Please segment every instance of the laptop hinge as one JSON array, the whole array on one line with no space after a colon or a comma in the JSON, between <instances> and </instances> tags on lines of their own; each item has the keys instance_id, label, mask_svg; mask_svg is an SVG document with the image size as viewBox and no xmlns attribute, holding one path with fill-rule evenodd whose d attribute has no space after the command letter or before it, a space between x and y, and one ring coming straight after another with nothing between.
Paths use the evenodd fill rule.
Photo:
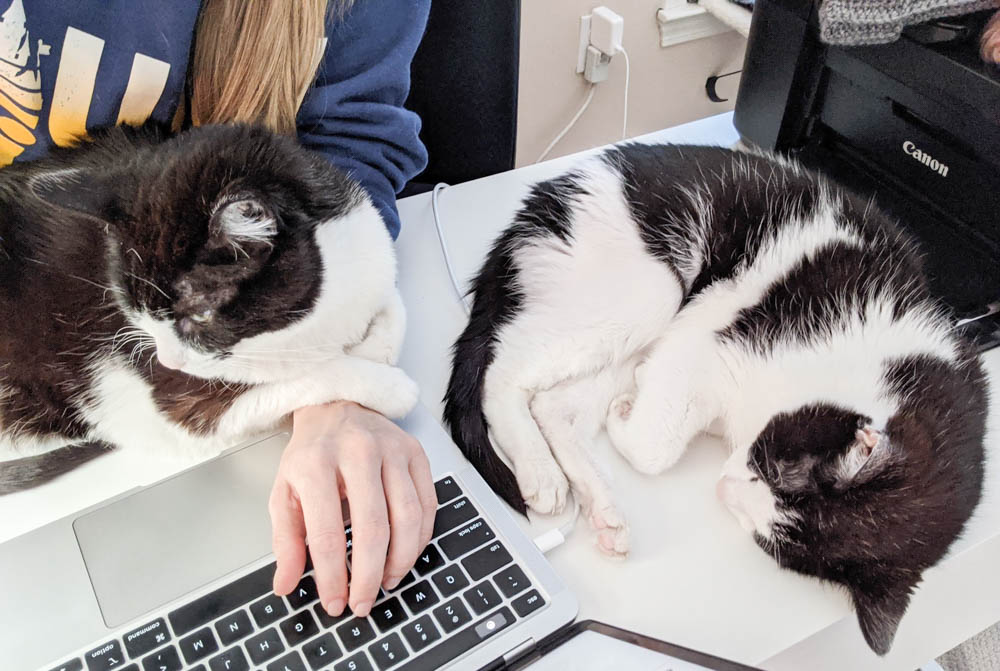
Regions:
<instances>
[{"instance_id":1,"label":"laptop hinge","mask_svg":"<svg viewBox=\"0 0 1000 671\"><path fill-rule=\"evenodd\" d=\"M526 655L534 649L536 644L534 638L529 638L511 649L502 656L502 659L505 666L508 666Z\"/></svg>"}]
</instances>

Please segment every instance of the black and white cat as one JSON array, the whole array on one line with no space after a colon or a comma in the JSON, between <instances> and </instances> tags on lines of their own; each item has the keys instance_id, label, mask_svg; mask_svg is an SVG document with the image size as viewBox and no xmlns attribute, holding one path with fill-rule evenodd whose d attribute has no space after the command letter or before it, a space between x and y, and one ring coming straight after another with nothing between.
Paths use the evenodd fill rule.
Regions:
<instances>
[{"instance_id":1,"label":"black and white cat","mask_svg":"<svg viewBox=\"0 0 1000 671\"><path fill-rule=\"evenodd\" d=\"M211 454L273 426L298 407L341 399L355 401L392 417L404 416L417 402L417 387L395 364L405 328L405 313L396 286L393 243L376 209L359 186L293 140L256 128L235 125L196 128L174 137L149 124L140 129L118 128L97 132L93 139L39 161L0 170L0 417L0 477L6 489L17 489L17 474L32 474L21 459L70 444L96 442L177 454Z\"/></svg>"},{"instance_id":2,"label":"black and white cat","mask_svg":"<svg viewBox=\"0 0 1000 671\"><path fill-rule=\"evenodd\" d=\"M887 653L914 586L956 539L980 498L987 388L983 371L973 351L952 331L948 316L929 295L915 246L876 208L785 159L707 147L627 145L586 161L566 175L535 185L509 228L498 238L475 281L471 319L455 346L445 414L455 440L496 491L514 507L548 513L561 510L571 486L604 551L616 555L628 552L628 527L586 448L605 426L613 445L642 473L659 473L676 462L697 432L721 435L733 449L717 487L718 495L760 546L784 567L842 585L851 595L866 641L879 654ZM497 454L494 444L510 459L513 473Z\"/></svg>"}]
</instances>

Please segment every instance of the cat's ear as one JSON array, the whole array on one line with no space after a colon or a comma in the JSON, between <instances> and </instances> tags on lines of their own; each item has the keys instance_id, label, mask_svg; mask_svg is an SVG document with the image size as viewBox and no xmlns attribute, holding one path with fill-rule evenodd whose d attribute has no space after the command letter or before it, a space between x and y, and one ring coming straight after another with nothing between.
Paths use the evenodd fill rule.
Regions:
<instances>
[{"instance_id":1,"label":"cat's ear","mask_svg":"<svg viewBox=\"0 0 1000 671\"><path fill-rule=\"evenodd\" d=\"M887 586L880 586L878 593L869 592L856 588L850 589L858 621L864 638L873 651L882 657L889 652L900 622L909 604L912 586L903 582L898 582Z\"/></svg>"},{"instance_id":2,"label":"cat's ear","mask_svg":"<svg viewBox=\"0 0 1000 671\"><path fill-rule=\"evenodd\" d=\"M840 458L836 468L836 480L838 489L843 490L869 480L878 473L889 463L891 454L891 445L888 435L883 431L877 430L867 423L857 429L853 440L846 452Z\"/></svg>"},{"instance_id":3,"label":"cat's ear","mask_svg":"<svg viewBox=\"0 0 1000 671\"><path fill-rule=\"evenodd\" d=\"M108 175L98 175L90 174L81 169L65 169L38 173L28 180L29 188L33 195L51 206L72 211L106 221L108 211L117 193L119 179Z\"/></svg>"},{"instance_id":4,"label":"cat's ear","mask_svg":"<svg viewBox=\"0 0 1000 671\"><path fill-rule=\"evenodd\" d=\"M212 235L230 245L241 247L247 244L258 244L270 245L278 229L277 220L271 207L262 199L251 194L242 194L235 197L224 198L216 205L212 214L210 225Z\"/></svg>"}]
</instances>

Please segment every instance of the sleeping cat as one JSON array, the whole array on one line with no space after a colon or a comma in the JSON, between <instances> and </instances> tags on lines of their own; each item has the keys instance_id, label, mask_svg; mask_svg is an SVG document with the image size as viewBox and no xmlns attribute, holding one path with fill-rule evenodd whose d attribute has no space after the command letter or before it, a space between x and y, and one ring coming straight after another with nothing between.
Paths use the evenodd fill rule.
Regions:
<instances>
[{"instance_id":1,"label":"sleeping cat","mask_svg":"<svg viewBox=\"0 0 1000 671\"><path fill-rule=\"evenodd\" d=\"M11 482L20 473L33 473L22 458L70 445L98 443L175 454L208 455L271 428L298 407L341 399L355 401L392 417L404 416L416 403L417 386L394 365L402 340L406 315L395 285L395 258L391 240L375 207L359 186L293 140L257 128L233 125L196 128L173 137L152 124L137 129L121 127L98 132L92 139L42 160L0 170L0 322L0 482L8 491L31 483Z\"/></svg>"},{"instance_id":2,"label":"sleeping cat","mask_svg":"<svg viewBox=\"0 0 1000 671\"><path fill-rule=\"evenodd\" d=\"M929 295L915 245L876 208L785 159L716 148L630 145L609 150L562 176L535 185L509 228L498 238L473 284L475 299L468 325L456 344L444 415L459 446L497 492L519 511L559 512L571 486L604 551L622 555L628 551L628 527L586 448L605 426L613 445L639 472L656 474L676 463L695 434L706 430L722 436L733 450L717 486L718 497L780 566L842 585L852 597L864 636L875 652L886 653L921 573L945 555L981 497L986 379L974 352L953 333L948 316ZM494 444L510 459L513 473L494 450Z\"/></svg>"}]
</instances>

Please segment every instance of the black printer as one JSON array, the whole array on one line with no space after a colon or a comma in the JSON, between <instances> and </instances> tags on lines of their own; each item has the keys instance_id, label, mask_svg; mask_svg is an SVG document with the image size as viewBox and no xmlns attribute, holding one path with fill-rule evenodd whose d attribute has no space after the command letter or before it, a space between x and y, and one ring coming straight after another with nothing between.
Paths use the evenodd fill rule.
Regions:
<instances>
[{"instance_id":1,"label":"black printer","mask_svg":"<svg viewBox=\"0 0 1000 671\"><path fill-rule=\"evenodd\" d=\"M830 46L820 42L815 3L801 0L756 0L733 122L745 141L791 155L858 192L871 196L920 239L933 289L963 319L1000 311L1000 68L980 62L977 39L991 11L906 28L900 41L884 45L857 47ZM965 325L984 348L1000 343L1000 316L994 314Z\"/></svg>"}]
</instances>

